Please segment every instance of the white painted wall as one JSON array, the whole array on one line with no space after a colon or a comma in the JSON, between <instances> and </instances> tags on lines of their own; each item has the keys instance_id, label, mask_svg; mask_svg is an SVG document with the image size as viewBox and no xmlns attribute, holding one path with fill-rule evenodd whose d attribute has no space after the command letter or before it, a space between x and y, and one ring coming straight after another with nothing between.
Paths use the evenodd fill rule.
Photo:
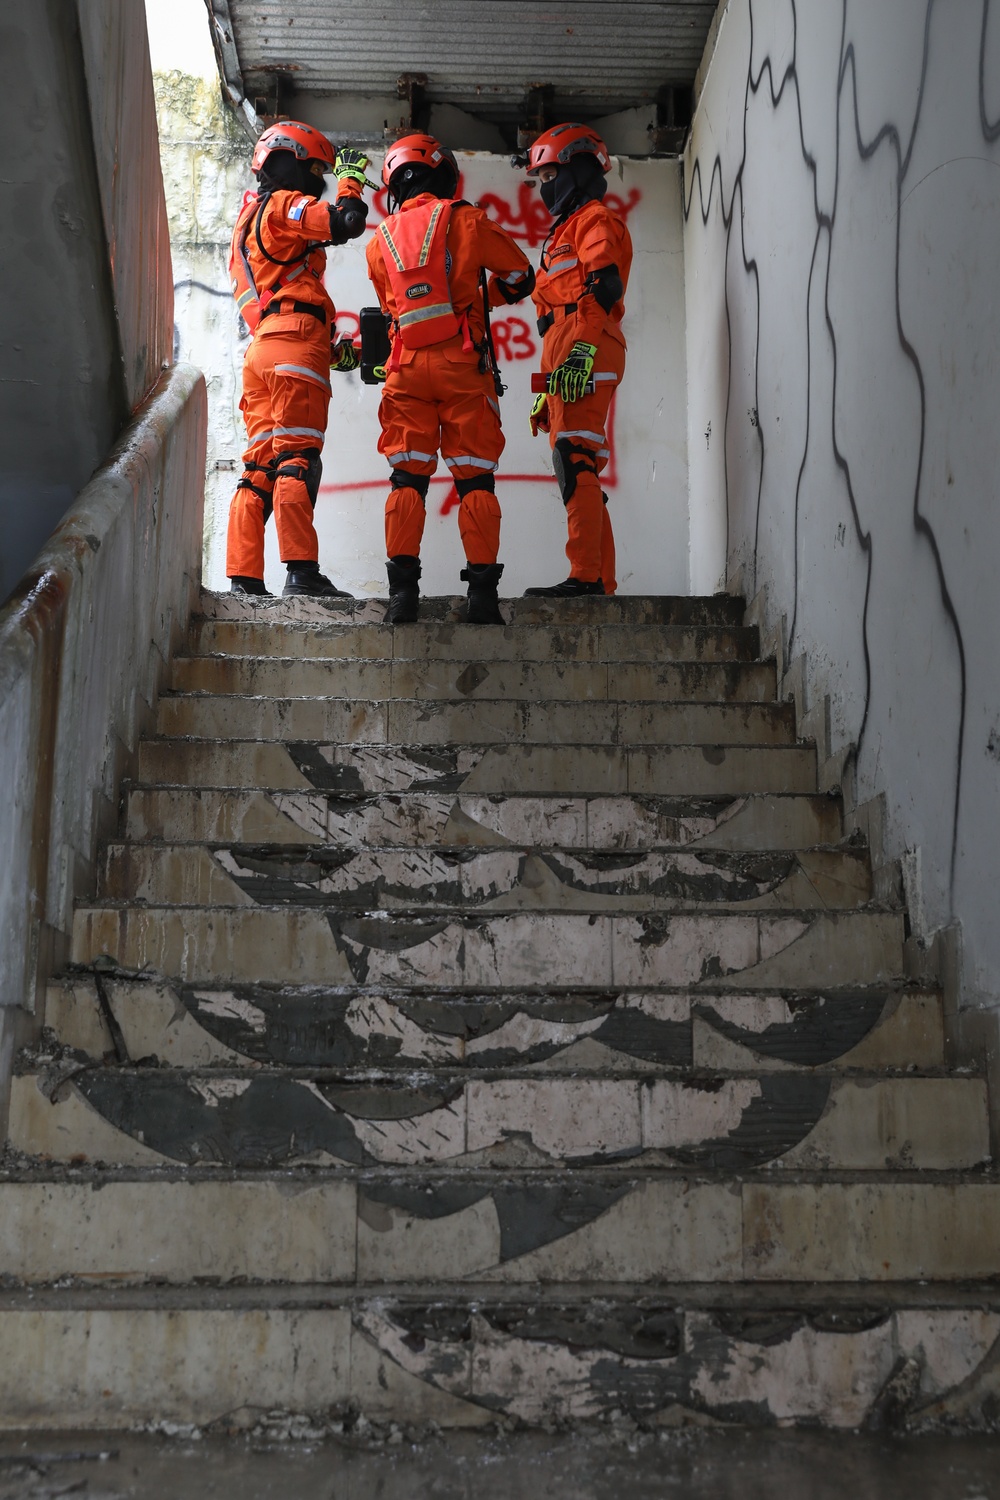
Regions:
<instances>
[{"instance_id":1,"label":"white painted wall","mask_svg":"<svg viewBox=\"0 0 1000 1500\"><path fill-rule=\"evenodd\" d=\"M615 408L613 465L605 479L617 531L619 589L629 593L688 592L687 441L685 409L683 235L679 163L621 160L613 168L609 192L626 207L637 253L627 303L628 368ZM225 589L225 535L229 505L245 438L238 410L242 349L225 266L231 228L248 176L244 158L217 103L215 85L175 74L156 79L175 272L178 355L206 372L211 408L206 496L205 583ZM555 582L566 575L564 510L552 474L548 444L528 432L529 376L538 366L540 346L531 306L502 310L493 321L508 391L501 405L507 442L497 483L504 516L500 557L506 568L501 593L515 595L531 584ZM386 593L383 511L389 467L377 452L379 392L354 375L334 375L323 484L316 516L322 565L338 583L359 595ZM549 216L505 155L460 151L464 196L488 205L536 261ZM451 483L442 463L429 493L422 585L427 593L464 593L458 575L463 563ZM365 238L329 253L328 283L344 331L354 331L358 309L374 301L365 266ZM280 589L284 574L268 527L266 577L270 588ZM372 231L381 219L382 195L371 216ZM378 179L382 161L375 157L369 176Z\"/></svg>"},{"instance_id":2,"label":"white painted wall","mask_svg":"<svg viewBox=\"0 0 1000 1500\"><path fill-rule=\"evenodd\" d=\"M813 694L830 693L833 744L856 744L857 800L886 793L889 853L917 850L923 891L912 891L911 917L928 932L958 916L963 926L966 1001L1000 1004L1000 926L995 917L994 875L1000 832L1000 601L995 583L1000 534L997 484L1000 437L1000 298L997 294L1000 212L1000 14L992 0L728 0L700 98L685 167L692 588L700 591L741 575L748 594L766 587L770 619L785 617L789 658L806 651Z\"/></svg>"}]
</instances>

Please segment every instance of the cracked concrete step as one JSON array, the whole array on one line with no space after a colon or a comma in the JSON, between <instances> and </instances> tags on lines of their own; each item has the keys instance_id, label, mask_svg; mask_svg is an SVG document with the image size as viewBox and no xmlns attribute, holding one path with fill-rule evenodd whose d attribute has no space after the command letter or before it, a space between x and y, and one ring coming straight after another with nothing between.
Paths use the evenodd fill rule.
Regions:
<instances>
[{"instance_id":1,"label":"cracked concrete step","mask_svg":"<svg viewBox=\"0 0 1000 1500\"><path fill-rule=\"evenodd\" d=\"M970 1170L990 1162L986 1081L972 1077L886 1077L787 1072L752 1075L649 1073L640 1076L484 1074L437 1069L434 1073L387 1074L215 1069L206 1071L98 1066L18 1075L11 1092L9 1139L12 1150L50 1161L82 1163L217 1165L240 1170L315 1165L472 1168L505 1174L517 1169L581 1168L630 1160L632 1170L677 1167L731 1173L761 1168L833 1172Z\"/></svg>"},{"instance_id":2,"label":"cracked concrete step","mask_svg":"<svg viewBox=\"0 0 1000 1500\"><path fill-rule=\"evenodd\" d=\"M264 1289L203 1290L181 1303L174 1292L109 1292L96 1301L86 1291L10 1293L0 1313L0 1423L9 1428L68 1426L71 1412L81 1428L124 1427L160 1420L249 1430L265 1411L301 1413L327 1431L331 1413L352 1406L374 1421L425 1422L473 1430L504 1418L534 1425L626 1417L652 1428L707 1422L771 1427L798 1424L848 1429L883 1426L887 1409L903 1424L966 1422L988 1431L997 1384L989 1354L1000 1318L989 1287L982 1302L959 1303L945 1286L933 1301L880 1292L878 1308L845 1303L831 1315L818 1297L806 1308L787 1295L754 1317L706 1296L677 1305L671 1288L642 1287L632 1296L523 1296L516 1302L495 1287L445 1303L425 1298L292 1297L289 1306Z\"/></svg>"},{"instance_id":3,"label":"cracked concrete step","mask_svg":"<svg viewBox=\"0 0 1000 1500\"><path fill-rule=\"evenodd\" d=\"M699 744L756 746L791 745L796 742L795 709L792 703L627 703L560 701L523 702L492 699L461 702L392 699L367 701L332 698L282 698L193 694L160 697L157 713L157 734L219 740L293 741L412 745L479 744L523 742L546 744Z\"/></svg>"},{"instance_id":4,"label":"cracked concrete step","mask_svg":"<svg viewBox=\"0 0 1000 1500\"><path fill-rule=\"evenodd\" d=\"M664 1068L756 1073L794 1069L942 1069L945 1063L941 994L909 987L878 986L815 993L675 991L421 993L356 987L342 989L186 986L159 980L77 972L50 983L46 995L44 1023L75 1055L94 1058L153 1059L163 1065L194 1068L250 1062L273 1066L404 1069L439 1066L491 1068L526 1067L547 1071L582 1068L606 1073Z\"/></svg>"},{"instance_id":5,"label":"cracked concrete step","mask_svg":"<svg viewBox=\"0 0 1000 1500\"><path fill-rule=\"evenodd\" d=\"M872 887L867 848L853 846L788 853L683 851L582 852L558 850L493 849L424 845L418 848L328 846L236 845L207 847L124 843L108 846L98 897L108 902L137 901L155 906L235 906L242 902L271 906L282 903L337 909L431 909L477 907L487 910L643 911L735 908L787 910L851 909L871 900Z\"/></svg>"},{"instance_id":6,"label":"cracked concrete step","mask_svg":"<svg viewBox=\"0 0 1000 1500\"><path fill-rule=\"evenodd\" d=\"M572 624L564 625L470 626L459 624L421 623L391 627L379 624L274 624L259 620L232 621L196 619L190 623L189 646L192 655L207 654L238 658L294 657L299 660L380 660L453 662L462 666L470 662L551 662L752 663L760 653L757 627L744 628L738 623L711 625Z\"/></svg>"},{"instance_id":7,"label":"cracked concrete step","mask_svg":"<svg viewBox=\"0 0 1000 1500\"><path fill-rule=\"evenodd\" d=\"M618 623L693 626L740 626L744 612L743 600L727 594L708 596L643 596L585 597L576 599L502 598L500 606L509 624L569 626ZM281 598L265 599L201 591L200 614L204 619L246 621L284 625L327 625L340 622L383 623L387 598L354 599ZM423 596L420 605L422 622L460 624L467 602L462 596ZM475 629L486 631L495 627L481 626Z\"/></svg>"},{"instance_id":8,"label":"cracked concrete step","mask_svg":"<svg viewBox=\"0 0 1000 1500\"><path fill-rule=\"evenodd\" d=\"M644 1284L597 1290L504 1287L395 1289L389 1297L337 1288L261 1287L19 1289L0 1300L0 1427L104 1429L165 1422L250 1430L264 1412L297 1413L299 1430L312 1418L321 1433L349 1405L374 1420L474 1429L505 1419L537 1425L628 1418L652 1429L704 1422L770 1427L797 1424L847 1430L885 1425L888 1413L901 1426L961 1424L991 1430L999 1383L992 1351L1000 1330L1000 1305L992 1285L883 1286L867 1299L846 1299L840 1286L816 1286L806 1301L797 1287L779 1287L747 1308L736 1286Z\"/></svg>"},{"instance_id":9,"label":"cracked concrete step","mask_svg":"<svg viewBox=\"0 0 1000 1500\"><path fill-rule=\"evenodd\" d=\"M128 1283L184 1280L196 1256L202 1281L236 1280L423 1287L443 1308L462 1302L461 1282L494 1289L532 1284L533 1295L553 1286L565 1294L588 1284L642 1283L647 1295L662 1281L691 1284L757 1282L761 1307L769 1303L767 1283L867 1283L864 1305L870 1310L884 1283L901 1290L908 1281L996 1280L995 1246L1000 1232L1000 1182L970 1176L822 1181L799 1174L792 1180L715 1181L702 1175L585 1170L569 1174L427 1173L412 1171L241 1175L172 1182L159 1175L128 1182L109 1171L90 1183L25 1179L3 1183L12 1193L8 1213L0 1227L0 1268L10 1279L39 1284L67 1275ZM241 1226L229 1237L218 1232L226 1222ZM823 1307L820 1288L809 1293Z\"/></svg>"},{"instance_id":10,"label":"cracked concrete step","mask_svg":"<svg viewBox=\"0 0 1000 1500\"><path fill-rule=\"evenodd\" d=\"M465 662L356 660L335 661L215 656L175 657L170 677L174 693L260 696L280 699L320 697L356 701L385 699L431 701L505 700L564 701L762 703L776 698L774 663L694 664L536 662L518 663L472 659Z\"/></svg>"},{"instance_id":11,"label":"cracked concrete step","mask_svg":"<svg viewBox=\"0 0 1000 1500\"><path fill-rule=\"evenodd\" d=\"M351 795L402 791L564 796L630 794L685 798L732 798L755 794L815 794L818 786L814 745L567 745L507 744L449 747L260 742L229 740L156 739L140 742L138 774L141 782L162 786L332 791Z\"/></svg>"},{"instance_id":12,"label":"cracked concrete step","mask_svg":"<svg viewBox=\"0 0 1000 1500\"><path fill-rule=\"evenodd\" d=\"M840 800L829 796L751 796L728 800L635 797L455 796L449 793L415 792L348 796L338 792L262 792L190 787L133 787L127 796L126 839L172 843L272 843L304 847L319 843L409 847L440 843L469 848L515 845L610 850L654 849L669 846L700 849L793 850L840 844L843 836Z\"/></svg>"},{"instance_id":13,"label":"cracked concrete step","mask_svg":"<svg viewBox=\"0 0 1000 1500\"><path fill-rule=\"evenodd\" d=\"M619 915L526 912L499 914L412 916L406 912L334 914L294 906L221 908L83 907L75 911L70 962L87 966L104 957L128 972L145 970L195 983L357 984L429 985L449 987L572 986L744 986L754 989L866 986L903 978L903 919L900 913L872 911L773 914L703 913Z\"/></svg>"}]
</instances>

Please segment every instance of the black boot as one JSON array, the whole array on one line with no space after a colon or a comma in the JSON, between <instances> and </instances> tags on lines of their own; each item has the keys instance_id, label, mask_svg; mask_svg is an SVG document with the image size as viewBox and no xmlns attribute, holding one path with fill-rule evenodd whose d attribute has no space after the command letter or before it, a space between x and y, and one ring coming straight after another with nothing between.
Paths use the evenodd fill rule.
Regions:
<instances>
[{"instance_id":1,"label":"black boot","mask_svg":"<svg viewBox=\"0 0 1000 1500\"><path fill-rule=\"evenodd\" d=\"M287 571L286 582L282 592L283 598L304 596L353 599L352 595L337 588L326 575L320 572L318 561L295 561L286 563Z\"/></svg>"},{"instance_id":2,"label":"black boot","mask_svg":"<svg viewBox=\"0 0 1000 1500\"><path fill-rule=\"evenodd\" d=\"M421 574L419 558L408 555L398 555L387 561L387 570L389 585L389 603L384 622L395 625L414 622L418 620L419 600L419 581Z\"/></svg>"},{"instance_id":3,"label":"black boot","mask_svg":"<svg viewBox=\"0 0 1000 1500\"><path fill-rule=\"evenodd\" d=\"M467 623L476 624L505 624L498 605L498 584L503 571L503 564L469 564L461 571L460 578L468 584L468 600Z\"/></svg>"},{"instance_id":4,"label":"black boot","mask_svg":"<svg viewBox=\"0 0 1000 1500\"><path fill-rule=\"evenodd\" d=\"M266 588L263 580L247 576L237 575L230 578L230 593L240 595L247 595L270 598L274 596Z\"/></svg>"},{"instance_id":5,"label":"black boot","mask_svg":"<svg viewBox=\"0 0 1000 1500\"><path fill-rule=\"evenodd\" d=\"M601 579L591 582L586 582L571 576L559 584L547 587L537 587L526 589L524 597L572 598L587 596L602 596L606 593Z\"/></svg>"}]
</instances>

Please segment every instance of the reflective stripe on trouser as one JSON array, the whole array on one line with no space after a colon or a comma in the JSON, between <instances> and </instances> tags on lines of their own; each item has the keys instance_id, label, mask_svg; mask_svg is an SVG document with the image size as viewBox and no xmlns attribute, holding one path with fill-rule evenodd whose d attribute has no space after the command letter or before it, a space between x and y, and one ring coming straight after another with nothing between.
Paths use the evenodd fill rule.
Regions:
<instances>
[{"instance_id":1,"label":"reflective stripe on trouser","mask_svg":"<svg viewBox=\"0 0 1000 1500\"><path fill-rule=\"evenodd\" d=\"M420 351L387 378L379 410L382 431L378 447L393 467L424 475L435 473L438 449L453 479L465 479L493 473L505 446L491 376L479 373L477 356L446 358L443 349L434 346ZM458 519L463 548L469 563L493 563L498 559L501 512L494 493L472 489L461 501ZM387 556L419 556L425 513L424 503L416 489L393 489L385 505Z\"/></svg>"},{"instance_id":2,"label":"reflective stripe on trouser","mask_svg":"<svg viewBox=\"0 0 1000 1500\"><path fill-rule=\"evenodd\" d=\"M578 474L574 494L566 504L568 537L566 550L571 576L589 582L602 579L606 593L614 593L617 587L614 535L599 477L609 460L606 426L612 398L624 371L625 351L617 340L605 337L599 341L594 373L606 377L597 379L595 391L570 404L553 395L548 398L550 421L550 444L554 447L560 436L569 439L581 460L587 454L596 472L586 469Z\"/></svg>"},{"instance_id":3,"label":"reflective stripe on trouser","mask_svg":"<svg viewBox=\"0 0 1000 1500\"><path fill-rule=\"evenodd\" d=\"M243 463L266 466L280 460L282 454L323 449L330 396L328 392L329 338L326 328L316 323L317 336L257 333L247 350L243 368L243 392L240 405L249 436ZM313 501L305 480L282 474L273 482L272 501L281 561L318 560L318 545L313 520ZM227 575L263 578L265 505L253 491L242 489L237 491L230 508L227 551ZM271 481L264 474L247 469L246 476L260 489L271 490Z\"/></svg>"}]
</instances>

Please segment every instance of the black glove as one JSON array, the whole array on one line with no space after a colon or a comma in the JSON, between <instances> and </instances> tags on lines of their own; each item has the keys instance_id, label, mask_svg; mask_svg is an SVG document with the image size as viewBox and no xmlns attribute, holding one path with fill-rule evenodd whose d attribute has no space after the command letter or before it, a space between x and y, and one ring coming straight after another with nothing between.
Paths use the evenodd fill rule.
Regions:
<instances>
[{"instance_id":1,"label":"black glove","mask_svg":"<svg viewBox=\"0 0 1000 1500\"><path fill-rule=\"evenodd\" d=\"M499 287L500 294L508 305L516 304L531 293L535 284L535 271L530 266L526 271L513 274L506 278L498 274L493 278L494 284Z\"/></svg>"},{"instance_id":2,"label":"black glove","mask_svg":"<svg viewBox=\"0 0 1000 1500\"><path fill-rule=\"evenodd\" d=\"M360 236L365 230L368 211L368 206L361 198L349 197L329 206L330 226L330 242L334 245L341 245Z\"/></svg>"}]
</instances>

